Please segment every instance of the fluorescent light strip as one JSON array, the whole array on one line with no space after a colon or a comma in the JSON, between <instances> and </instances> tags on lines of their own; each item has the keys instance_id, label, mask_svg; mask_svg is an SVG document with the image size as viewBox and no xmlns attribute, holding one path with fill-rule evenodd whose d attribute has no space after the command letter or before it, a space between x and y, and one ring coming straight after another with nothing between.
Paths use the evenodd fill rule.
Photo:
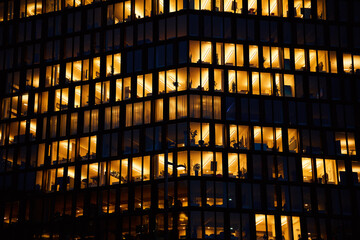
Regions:
<instances>
[{"instance_id":1,"label":"fluorescent light strip","mask_svg":"<svg viewBox=\"0 0 360 240\"><path fill-rule=\"evenodd\" d=\"M237 161L237 156L235 156L233 160L229 163L229 167Z\"/></svg>"},{"instance_id":2,"label":"fluorescent light strip","mask_svg":"<svg viewBox=\"0 0 360 240\"><path fill-rule=\"evenodd\" d=\"M202 86L203 88L205 86L209 79L208 76L203 83Z\"/></svg>"},{"instance_id":3,"label":"fluorescent light strip","mask_svg":"<svg viewBox=\"0 0 360 240\"><path fill-rule=\"evenodd\" d=\"M202 59L205 60L211 51L211 45L206 51L204 54Z\"/></svg>"},{"instance_id":4,"label":"fluorescent light strip","mask_svg":"<svg viewBox=\"0 0 360 240\"><path fill-rule=\"evenodd\" d=\"M201 7L201 10L205 8L209 1L210 0L206 0Z\"/></svg>"},{"instance_id":5,"label":"fluorescent light strip","mask_svg":"<svg viewBox=\"0 0 360 240\"><path fill-rule=\"evenodd\" d=\"M252 1L252 2L249 7L250 10L256 2L256 0Z\"/></svg>"},{"instance_id":6,"label":"fluorescent light strip","mask_svg":"<svg viewBox=\"0 0 360 240\"><path fill-rule=\"evenodd\" d=\"M270 63L272 63L277 59L279 55L277 54L272 58L272 62Z\"/></svg>"},{"instance_id":7,"label":"fluorescent light strip","mask_svg":"<svg viewBox=\"0 0 360 240\"><path fill-rule=\"evenodd\" d=\"M259 130L254 134L254 138L258 136L261 132L261 129Z\"/></svg>"},{"instance_id":8,"label":"fluorescent light strip","mask_svg":"<svg viewBox=\"0 0 360 240\"><path fill-rule=\"evenodd\" d=\"M231 0L229 0L227 4L226 5L224 10L227 11L227 10L230 6L233 1Z\"/></svg>"},{"instance_id":9,"label":"fluorescent light strip","mask_svg":"<svg viewBox=\"0 0 360 240\"><path fill-rule=\"evenodd\" d=\"M262 219L258 221L257 220L256 225L259 225L262 221L263 223L264 219Z\"/></svg>"},{"instance_id":10,"label":"fluorescent light strip","mask_svg":"<svg viewBox=\"0 0 360 240\"><path fill-rule=\"evenodd\" d=\"M225 59L225 64L227 62L230 57L231 57L234 52L234 50L231 50L230 52Z\"/></svg>"},{"instance_id":11,"label":"fluorescent light strip","mask_svg":"<svg viewBox=\"0 0 360 240\"><path fill-rule=\"evenodd\" d=\"M203 164L203 168L204 167L210 162L212 162L210 161L214 158L210 156L207 161Z\"/></svg>"},{"instance_id":12,"label":"fluorescent light strip","mask_svg":"<svg viewBox=\"0 0 360 240\"><path fill-rule=\"evenodd\" d=\"M271 9L270 8L270 13L272 13L276 7L277 5L276 1L275 3Z\"/></svg>"},{"instance_id":13,"label":"fluorescent light strip","mask_svg":"<svg viewBox=\"0 0 360 240\"><path fill-rule=\"evenodd\" d=\"M254 49L252 56L251 54L250 61L249 61L250 63L253 59L253 57L254 59L257 53L256 49L255 51Z\"/></svg>"},{"instance_id":14,"label":"fluorescent light strip","mask_svg":"<svg viewBox=\"0 0 360 240\"><path fill-rule=\"evenodd\" d=\"M141 82L144 80L139 81L138 79L137 83L142 87L144 87L143 83ZM151 90L145 83L145 89L149 92L151 92Z\"/></svg>"}]
</instances>

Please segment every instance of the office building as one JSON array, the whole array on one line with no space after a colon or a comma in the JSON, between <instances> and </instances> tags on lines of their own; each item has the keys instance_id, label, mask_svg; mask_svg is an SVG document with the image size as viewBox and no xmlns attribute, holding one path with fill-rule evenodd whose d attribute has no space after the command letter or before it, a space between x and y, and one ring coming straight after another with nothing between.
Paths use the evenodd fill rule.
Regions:
<instances>
[{"instance_id":1,"label":"office building","mask_svg":"<svg viewBox=\"0 0 360 240\"><path fill-rule=\"evenodd\" d=\"M360 238L360 148L360 0L188 0L7 0L0 3L0 239L197 239L264 240L339 240Z\"/></svg>"}]
</instances>

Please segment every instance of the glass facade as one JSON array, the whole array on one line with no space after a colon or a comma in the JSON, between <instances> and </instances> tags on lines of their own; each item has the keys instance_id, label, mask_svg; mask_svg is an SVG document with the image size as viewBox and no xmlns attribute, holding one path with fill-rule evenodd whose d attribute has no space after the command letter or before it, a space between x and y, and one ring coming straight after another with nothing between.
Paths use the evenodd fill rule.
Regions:
<instances>
[{"instance_id":1,"label":"glass facade","mask_svg":"<svg viewBox=\"0 0 360 240\"><path fill-rule=\"evenodd\" d=\"M6 239L186 239L277 240L328 240L359 239L360 233L360 161L358 157L360 136L360 26L360 2L356 0L129 0L8 0L0 3L0 237Z\"/></svg>"}]
</instances>

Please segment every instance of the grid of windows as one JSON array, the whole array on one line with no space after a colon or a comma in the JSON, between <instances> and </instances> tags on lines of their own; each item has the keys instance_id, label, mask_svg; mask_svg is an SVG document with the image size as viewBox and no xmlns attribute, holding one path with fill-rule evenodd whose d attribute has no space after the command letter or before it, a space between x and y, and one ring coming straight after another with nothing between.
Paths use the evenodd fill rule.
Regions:
<instances>
[{"instance_id":1,"label":"grid of windows","mask_svg":"<svg viewBox=\"0 0 360 240\"><path fill-rule=\"evenodd\" d=\"M360 4L354 0L194 0L154 0L115 1L109 0L12 0L0 2L0 210L0 234L11 237L42 239L82 238L93 239L236 239L247 240L354 239L359 235L360 199L359 123L360 83ZM68 227L70 221L76 227Z\"/></svg>"}]
</instances>

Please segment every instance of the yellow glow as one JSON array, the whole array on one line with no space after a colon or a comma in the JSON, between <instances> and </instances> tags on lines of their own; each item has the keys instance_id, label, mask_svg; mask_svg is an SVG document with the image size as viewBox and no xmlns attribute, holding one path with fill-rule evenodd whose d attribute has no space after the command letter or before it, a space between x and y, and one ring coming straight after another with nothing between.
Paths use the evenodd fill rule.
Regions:
<instances>
[{"instance_id":1,"label":"yellow glow","mask_svg":"<svg viewBox=\"0 0 360 240\"><path fill-rule=\"evenodd\" d=\"M250 62L254 59L257 53L256 49L255 51L254 49L253 52L250 58Z\"/></svg>"},{"instance_id":2,"label":"yellow glow","mask_svg":"<svg viewBox=\"0 0 360 240\"><path fill-rule=\"evenodd\" d=\"M270 13L272 13L275 9L277 5L276 1L275 3L270 10Z\"/></svg>"},{"instance_id":3,"label":"yellow glow","mask_svg":"<svg viewBox=\"0 0 360 240\"><path fill-rule=\"evenodd\" d=\"M202 58L202 60L205 60L211 51L211 46L208 48L207 49L204 54Z\"/></svg>"},{"instance_id":4,"label":"yellow glow","mask_svg":"<svg viewBox=\"0 0 360 240\"><path fill-rule=\"evenodd\" d=\"M229 162L229 167L233 165L237 160L237 156L236 154L230 163Z\"/></svg>"},{"instance_id":5,"label":"yellow glow","mask_svg":"<svg viewBox=\"0 0 360 240\"><path fill-rule=\"evenodd\" d=\"M228 60L232 55L235 51L233 50L232 49L228 55L227 55L225 59L225 64Z\"/></svg>"},{"instance_id":6,"label":"yellow glow","mask_svg":"<svg viewBox=\"0 0 360 240\"><path fill-rule=\"evenodd\" d=\"M203 4L201 8L204 9L208 3L209 1L210 0L206 0Z\"/></svg>"},{"instance_id":7,"label":"yellow glow","mask_svg":"<svg viewBox=\"0 0 360 240\"><path fill-rule=\"evenodd\" d=\"M254 4L255 6L256 0L254 0L254 2L253 0L249 6L249 9L253 8Z\"/></svg>"},{"instance_id":8,"label":"yellow glow","mask_svg":"<svg viewBox=\"0 0 360 240\"><path fill-rule=\"evenodd\" d=\"M259 221L256 221L256 225L258 225L264 221L264 219L260 219Z\"/></svg>"},{"instance_id":9,"label":"yellow glow","mask_svg":"<svg viewBox=\"0 0 360 240\"><path fill-rule=\"evenodd\" d=\"M206 139L209 135L209 131L206 131L205 134L203 134L202 140Z\"/></svg>"},{"instance_id":10,"label":"yellow glow","mask_svg":"<svg viewBox=\"0 0 360 240\"><path fill-rule=\"evenodd\" d=\"M206 161L205 163L204 161L203 167L204 167L213 160L213 156L210 156Z\"/></svg>"},{"instance_id":11,"label":"yellow glow","mask_svg":"<svg viewBox=\"0 0 360 240\"><path fill-rule=\"evenodd\" d=\"M303 54L299 54L299 55L296 60L295 63L297 63L302 57L303 59Z\"/></svg>"},{"instance_id":12,"label":"yellow glow","mask_svg":"<svg viewBox=\"0 0 360 240\"><path fill-rule=\"evenodd\" d=\"M203 81L203 85L202 83L201 87L205 87L205 86L209 80L209 77L206 77L205 81ZM202 80L204 80L203 78Z\"/></svg>"},{"instance_id":13,"label":"yellow glow","mask_svg":"<svg viewBox=\"0 0 360 240\"><path fill-rule=\"evenodd\" d=\"M224 8L225 11L227 11L233 1L231 0L229 0Z\"/></svg>"},{"instance_id":14,"label":"yellow glow","mask_svg":"<svg viewBox=\"0 0 360 240\"><path fill-rule=\"evenodd\" d=\"M254 133L254 138L255 138L261 133L261 129L257 130L255 134ZM255 129L254 128L254 130L255 130Z\"/></svg>"},{"instance_id":15,"label":"yellow glow","mask_svg":"<svg viewBox=\"0 0 360 240\"><path fill-rule=\"evenodd\" d=\"M272 63L277 59L279 55L277 53L272 59Z\"/></svg>"}]
</instances>

